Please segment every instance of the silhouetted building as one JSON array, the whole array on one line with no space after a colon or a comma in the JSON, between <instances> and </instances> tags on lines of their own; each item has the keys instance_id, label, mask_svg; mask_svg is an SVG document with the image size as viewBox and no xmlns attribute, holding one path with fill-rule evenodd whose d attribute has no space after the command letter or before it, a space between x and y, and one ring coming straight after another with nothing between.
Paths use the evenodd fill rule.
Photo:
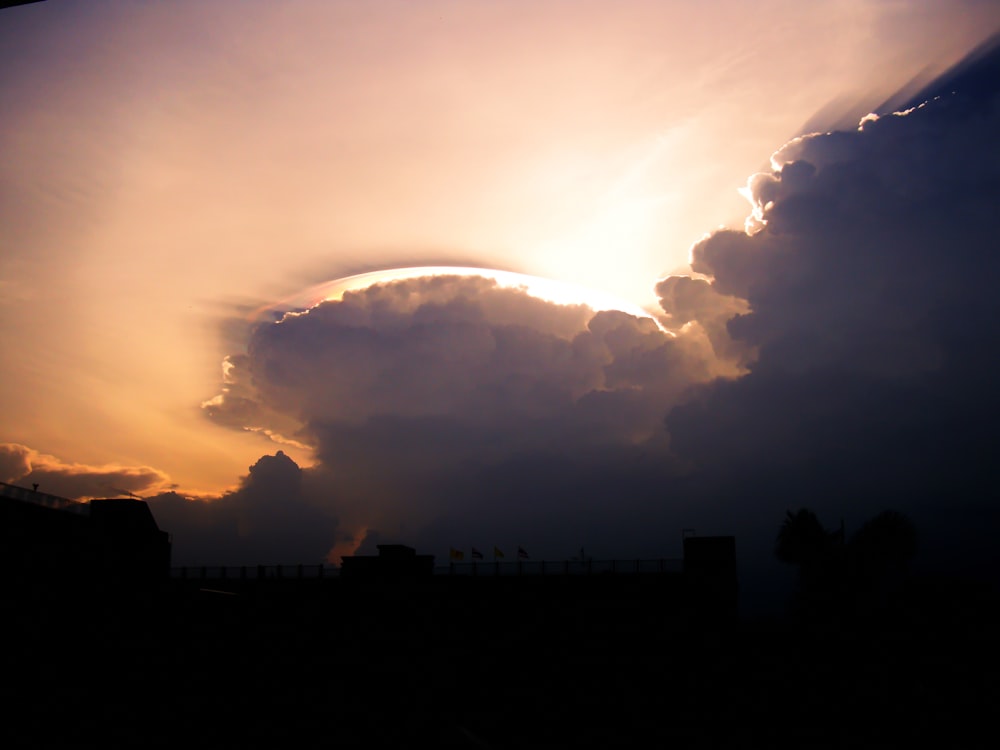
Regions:
<instances>
[{"instance_id":1,"label":"silhouetted building","mask_svg":"<svg viewBox=\"0 0 1000 750\"><path fill-rule=\"evenodd\" d=\"M37 586L73 582L141 586L167 580L170 569L170 541L167 533L159 529L147 504L137 499L102 499L81 503L0 482L0 577L16 585Z\"/></svg>"},{"instance_id":2,"label":"silhouetted building","mask_svg":"<svg viewBox=\"0 0 1000 750\"><path fill-rule=\"evenodd\" d=\"M434 562L434 555L417 555L415 549L404 545L392 544L376 545L379 552L378 556L348 556L342 558L341 577L361 579L397 579L421 577L428 577L433 574Z\"/></svg>"},{"instance_id":3,"label":"silhouetted building","mask_svg":"<svg viewBox=\"0 0 1000 750\"><path fill-rule=\"evenodd\" d=\"M169 578L170 569L170 542L168 533L159 529L148 505L142 500L130 499L99 499L90 501L91 543L96 569L106 575L134 581L149 581Z\"/></svg>"}]
</instances>

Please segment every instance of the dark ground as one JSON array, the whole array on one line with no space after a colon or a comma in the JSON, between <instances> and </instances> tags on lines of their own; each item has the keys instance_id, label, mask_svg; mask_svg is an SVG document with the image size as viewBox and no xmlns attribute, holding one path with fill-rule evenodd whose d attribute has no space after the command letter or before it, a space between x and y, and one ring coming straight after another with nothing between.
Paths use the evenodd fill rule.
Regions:
<instances>
[{"instance_id":1,"label":"dark ground","mask_svg":"<svg viewBox=\"0 0 1000 750\"><path fill-rule=\"evenodd\" d=\"M751 621L714 618L676 605L676 589L664 578L621 577L564 583L441 579L415 586L346 585L346 581L274 582L227 594L201 590L198 583L171 583L154 592L19 591L7 601L3 691L6 746L88 744L172 747L182 744L302 747L370 746L549 747L581 746L724 747L994 747L995 738L987 734L997 707L996 598L988 589L949 581L922 580L864 616Z\"/></svg>"}]
</instances>

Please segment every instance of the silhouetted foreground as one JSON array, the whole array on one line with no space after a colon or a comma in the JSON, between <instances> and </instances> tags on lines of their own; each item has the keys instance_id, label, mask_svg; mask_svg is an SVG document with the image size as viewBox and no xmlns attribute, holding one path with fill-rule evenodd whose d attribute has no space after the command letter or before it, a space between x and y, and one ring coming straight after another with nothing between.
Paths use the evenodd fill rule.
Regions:
<instances>
[{"instance_id":1,"label":"silhouetted foreground","mask_svg":"<svg viewBox=\"0 0 1000 750\"><path fill-rule=\"evenodd\" d=\"M273 582L238 594L219 593L173 582L156 592L53 602L43 609L13 605L3 619L15 625L4 658L4 701L12 717L7 730L32 743L119 741L171 747L195 737L206 743L252 742L297 747L344 744L414 746L425 741L457 746L530 747L590 743L612 746L642 742L674 747L712 743L783 747L882 747L938 740L950 747L977 746L974 730L992 716L996 700L995 603L984 591L956 589L952 582L924 581L905 591L877 620L794 627L787 623L699 622L672 607L670 578L656 576L487 579L433 577L422 584L381 582L352 585L346 581Z\"/></svg>"},{"instance_id":2,"label":"silhouetted foreground","mask_svg":"<svg viewBox=\"0 0 1000 750\"><path fill-rule=\"evenodd\" d=\"M0 584L17 596L30 598L36 595L61 596L64 591L154 587L169 576L171 556L170 535L159 529L147 503L136 499L102 499L79 503L37 491L0 482Z\"/></svg>"},{"instance_id":3,"label":"silhouetted foreground","mask_svg":"<svg viewBox=\"0 0 1000 750\"><path fill-rule=\"evenodd\" d=\"M722 746L804 747L987 746L977 732L991 721L997 696L997 662L992 647L998 621L995 593L986 588L948 580L910 579L864 616L836 614L824 620L746 622L692 594L693 575L627 575L490 577L365 575L332 579L230 581L225 590L209 588L200 581L160 579L152 585L7 589L3 622L10 627L3 662L6 735L22 743L182 745L359 746L561 747L569 745L683 747ZM689 572L728 582L692 551ZM709 562L731 542L709 539L702 542Z\"/></svg>"}]
</instances>

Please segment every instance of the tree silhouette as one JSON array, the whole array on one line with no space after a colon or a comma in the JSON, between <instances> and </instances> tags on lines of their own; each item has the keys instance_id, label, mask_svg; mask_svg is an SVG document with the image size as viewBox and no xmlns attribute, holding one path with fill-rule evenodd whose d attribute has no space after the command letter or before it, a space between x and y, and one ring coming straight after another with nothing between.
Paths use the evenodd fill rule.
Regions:
<instances>
[{"instance_id":1,"label":"tree silhouette","mask_svg":"<svg viewBox=\"0 0 1000 750\"><path fill-rule=\"evenodd\" d=\"M803 569L813 568L823 563L830 554L832 545L831 536L824 528L815 513L806 509L801 509L794 514L789 510L778 534L775 546L775 555L783 562L796 565Z\"/></svg>"},{"instance_id":2,"label":"tree silhouette","mask_svg":"<svg viewBox=\"0 0 1000 750\"><path fill-rule=\"evenodd\" d=\"M844 572L842 563L843 549L842 537L839 532L831 533L824 528L815 513L806 509L801 509L794 513L789 510L778 532L774 550L777 558L783 562L797 566L799 575L798 586L793 605L799 615L812 619L830 619L841 609Z\"/></svg>"},{"instance_id":3,"label":"tree silhouette","mask_svg":"<svg viewBox=\"0 0 1000 750\"><path fill-rule=\"evenodd\" d=\"M886 597L905 574L907 564L916 552L916 532L912 523L901 513L890 510L883 511L868 521L845 543L842 531L828 532L813 511L801 509L796 512L788 511L777 535L774 552L780 561L797 566L799 571L799 585L794 604L801 615L830 617L853 612L868 611L883 605Z\"/></svg>"},{"instance_id":4,"label":"tree silhouette","mask_svg":"<svg viewBox=\"0 0 1000 750\"><path fill-rule=\"evenodd\" d=\"M864 524L850 541L851 583L856 608L870 613L876 610L883 609L905 576L908 563L916 553L916 531L910 520L898 512L887 510L879 514Z\"/></svg>"},{"instance_id":5,"label":"tree silhouette","mask_svg":"<svg viewBox=\"0 0 1000 750\"><path fill-rule=\"evenodd\" d=\"M852 538L850 544L852 559L871 573L876 575L905 566L916 552L916 529L906 516L896 511L885 510L864 524Z\"/></svg>"}]
</instances>

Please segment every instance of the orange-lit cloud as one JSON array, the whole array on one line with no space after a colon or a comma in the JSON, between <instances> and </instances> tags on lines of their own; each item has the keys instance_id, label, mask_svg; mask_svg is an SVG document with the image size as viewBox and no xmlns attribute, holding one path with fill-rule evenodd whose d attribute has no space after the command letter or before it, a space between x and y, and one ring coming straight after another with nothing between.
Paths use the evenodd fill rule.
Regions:
<instances>
[{"instance_id":1,"label":"orange-lit cloud","mask_svg":"<svg viewBox=\"0 0 1000 750\"><path fill-rule=\"evenodd\" d=\"M120 495L161 492L171 486L169 477L163 472L149 466L124 466L111 464L98 466L64 462L53 456L40 453L26 446L12 443L2 443L0 447L0 480L10 483L16 482L23 486L38 484L41 491L70 499L88 499L98 497L115 497Z\"/></svg>"}]
</instances>

